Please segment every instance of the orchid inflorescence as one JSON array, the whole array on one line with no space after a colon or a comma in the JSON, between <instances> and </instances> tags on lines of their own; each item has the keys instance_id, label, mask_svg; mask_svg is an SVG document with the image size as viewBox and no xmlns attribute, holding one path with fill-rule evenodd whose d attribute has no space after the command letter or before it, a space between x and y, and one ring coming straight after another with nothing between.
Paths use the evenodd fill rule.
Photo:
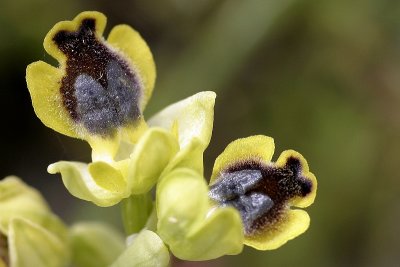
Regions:
<instances>
[{"instance_id":1,"label":"orchid inflorescence","mask_svg":"<svg viewBox=\"0 0 400 267\"><path fill-rule=\"evenodd\" d=\"M100 223L79 223L68 228L50 210L40 194L15 177L9 177L0 182L0 266L168 266L171 252L177 258L196 261L214 259L222 256L240 254L245 244L260 250L275 249L304 232L309 226L310 219L306 211L291 207L303 208L312 204L316 195L317 182L302 155L292 150L283 151L276 161L272 161L275 141L270 137L259 135L233 141L216 159L209 186L203 174L203 154L211 139L216 94L212 92L201 92L164 108L148 120L144 118L143 112L152 94L156 75L153 57L146 43L137 32L127 25L113 27L106 41L102 36L107 18L99 12L82 12L71 21L63 21L56 24L45 37L44 49L59 62L58 68L39 60L27 66L26 79L36 116L47 126L63 134L87 141L92 148L92 163L61 161L49 165L48 172L61 174L64 185L72 195L101 207L108 207L121 203L122 216L127 236L124 240L118 232Z\"/></svg>"}]
</instances>

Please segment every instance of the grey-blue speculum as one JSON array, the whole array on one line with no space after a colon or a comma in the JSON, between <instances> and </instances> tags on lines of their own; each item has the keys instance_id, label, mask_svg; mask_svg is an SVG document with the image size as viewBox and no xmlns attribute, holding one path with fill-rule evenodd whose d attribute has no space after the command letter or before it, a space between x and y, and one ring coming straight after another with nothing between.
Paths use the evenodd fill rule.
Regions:
<instances>
[{"instance_id":1,"label":"grey-blue speculum","mask_svg":"<svg viewBox=\"0 0 400 267\"><path fill-rule=\"evenodd\" d=\"M144 88L137 75L123 58L106 46L102 40L99 40L95 33L96 27L96 19L84 19L77 31L61 31L54 35L53 40L61 51L66 55L66 73L61 82L61 86L60 91L63 98L63 103L68 112L73 120L80 123L91 133L106 137L113 135L117 127L124 126L131 123L135 123L141 115L139 104L140 97Z\"/></svg>"},{"instance_id":2,"label":"grey-blue speculum","mask_svg":"<svg viewBox=\"0 0 400 267\"><path fill-rule=\"evenodd\" d=\"M251 235L259 230L261 230L278 221L284 210L288 208L288 200L298 196L303 197L309 194L312 190L312 186L311 182L302 176L302 166L300 160L294 157L289 157L286 163L283 167L279 167L272 163L268 165L254 161L240 162L221 172L215 183L210 186L209 197L222 206L231 206L237 209L241 216L244 227L244 234Z\"/></svg>"}]
</instances>

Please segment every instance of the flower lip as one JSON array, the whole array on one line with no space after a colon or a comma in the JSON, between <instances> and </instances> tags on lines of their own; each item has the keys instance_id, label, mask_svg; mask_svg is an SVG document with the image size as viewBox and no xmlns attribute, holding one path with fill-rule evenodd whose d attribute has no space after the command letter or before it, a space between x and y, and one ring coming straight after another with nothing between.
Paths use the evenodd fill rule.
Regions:
<instances>
[{"instance_id":1,"label":"flower lip","mask_svg":"<svg viewBox=\"0 0 400 267\"><path fill-rule=\"evenodd\" d=\"M62 98L62 102L64 106L73 120L81 123L90 133L105 136L113 135L115 129L120 126L124 126L130 123L134 123L142 115L139 106L140 98L143 90L143 86L139 78L124 59L106 45L96 34L96 19L87 17L82 19L78 28L76 31L61 30L55 33L52 40L66 57L66 63L65 74L62 79L60 91Z\"/></svg>"},{"instance_id":2,"label":"flower lip","mask_svg":"<svg viewBox=\"0 0 400 267\"><path fill-rule=\"evenodd\" d=\"M109 161L113 159L117 153L121 142L136 143L147 127L143 114L146 105L151 96L154 86L156 74L155 64L150 49L139 33L127 25L118 25L112 28L106 41L103 37L107 19L104 14L94 11L86 11L79 14L73 19L56 23L47 34L44 39L43 46L47 53L59 62L58 68L43 61L37 61L28 65L26 71L26 80L35 113L46 126L65 135L87 141L92 149L92 158L96 160Z\"/></svg>"},{"instance_id":3,"label":"flower lip","mask_svg":"<svg viewBox=\"0 0 400 267\"><path fill-rule=\"evenodd\" d=\"M269 227L280 220L281 217L288 208L290 200L299 197L305 197L311 193L313 185L312 182L303 175L303 167L300 159L293 155L286 159L285 165L281 166L274 164L266 164L256 160L249 160L241 161L231 165L223 171L210 188L210 198L216 201L222 206L233 206L240 212L245 229L245 235L250 236Z\"/></svg>"}]
</instances>

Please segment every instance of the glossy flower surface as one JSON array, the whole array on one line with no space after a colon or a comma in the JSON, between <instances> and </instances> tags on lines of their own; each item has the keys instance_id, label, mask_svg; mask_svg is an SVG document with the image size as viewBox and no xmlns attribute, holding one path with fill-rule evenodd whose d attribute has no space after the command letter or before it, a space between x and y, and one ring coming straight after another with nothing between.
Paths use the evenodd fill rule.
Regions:
<instances>
[{"instance_id":1,"label":"glossy flower surface","mask_svg":"<svg viewBox=\"0 0 400 267\"><path fill-rule=\"evenodd\" d=\"M244 226L245 244L261 250L265 250L278 248L289 240L303 233L309 226L310 218L305 211L297 209L291 209L291 207L306 207L312 204L316 195L317 182L315 176L310 172L306 160L298 153L292 150L283 151L276 162L271 162L274 151L274 142L272 138L264 136L253 136L247 138L239 139L229 144L225 150L216 160L210 182L210 198L214 200L218 206L235 208L239 211Z\"/></svg>"}]
</instances>

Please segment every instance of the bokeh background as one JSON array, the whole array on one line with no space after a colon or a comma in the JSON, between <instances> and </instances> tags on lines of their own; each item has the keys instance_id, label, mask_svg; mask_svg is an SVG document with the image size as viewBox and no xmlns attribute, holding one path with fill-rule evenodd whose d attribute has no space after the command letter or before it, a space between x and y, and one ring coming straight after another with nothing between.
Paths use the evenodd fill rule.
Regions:
<instances>
[{"instance_id":1,"label":"bokeh background","mask_svg":"<svg viewBox=\"0 0 400 267\"><path fill-rule=\"evenodd\" d=\"M168 104L203 90L214 90L217 94L213 139L205 155L206 175L210 174L214 158L234 139L256 134L264 134L274 137L277 146L276 157L282 150L290 148L300 151L308 161L319 182L317 200L308 210L312 219L311 227L306 233L277 250L263 252L246 248L242 254L202 263L174 262L178 266L400 266L400 172L400 1L384 0L274 0L248 0L194 1L176 0L108 1L74 0L64 1L42 0L0 0L0 178L14 173L43 192L55 212L69 223L79 220L102 219L121 228L118 208L99 208L75 199L66 192L59 176L51 176L46 172L47 164L60 160L89 161L90 150L84 142L65 137L45 127L34 114L24 79L26 65L37 60L55 62L43 49L42 42L46 33L58 21L71 19L83 10L96 10L104 12L108 17L108 30L115 24L128 23L140 32L151 47L157 64L158 78L154 94L146 113L147 117Z\"/></svg>"}]
</instances>

